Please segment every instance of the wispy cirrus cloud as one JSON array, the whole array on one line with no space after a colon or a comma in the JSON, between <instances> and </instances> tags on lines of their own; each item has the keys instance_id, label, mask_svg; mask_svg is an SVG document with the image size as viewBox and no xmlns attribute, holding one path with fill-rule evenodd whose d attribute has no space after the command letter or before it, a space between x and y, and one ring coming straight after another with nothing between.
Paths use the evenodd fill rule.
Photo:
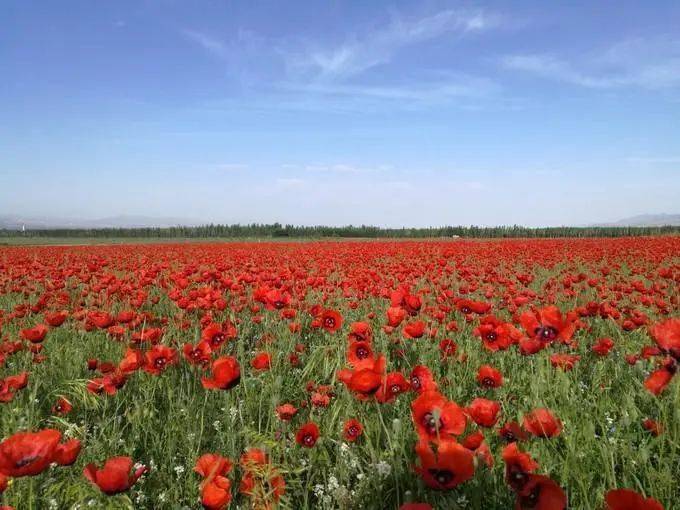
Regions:
<instances>
[{"instance_id":1,"label":"wispy cirrus cloud","mask_svg":"<svg viewBox=\"0 0 680 510\"><path fill-rule=\"evenodd\" d=\"M499 17L480 11L445 10L432 15L413 19L405 19L396 15L387 26L362 34L351 34L346 41L336 47L323 49L314 49L301 53L288 54L288 66L295 70L310 71L320 79L334 79L345 78L356 75L382 64L389 62L400 49L444 36L453 34L460 37L470 33L487 30L499 24Z\"/></svg>"},{"instance_id":2,"label":"wispy cirrus cloud","mask_svg":"<svg viewBox=\"0 0 680 510\"><path fill-rule=\"evenodd\" d=\"M680 41L661 37L654 39L633 39L624 41L597 52L571 59L561 58L548 54L518 54L505 56L501 60L502 66L507 69L526 72L538 76L588 88L605 89L624 87L637 87L649 89L659 89L680 87Z\"/></svg>"},{"instance_id":3,"label":"wispy cirrus cloud","mask_svg":"<svg viewBox=\"0 0 680 510\"><path fill-rule=\"evenodd\" d=\"M187 38L187 39L196 44L208 53L220 58L227 56L228 46L224 41L217 37L200 31L185 29L180 32Z\"/></svg>"}]
</instances>

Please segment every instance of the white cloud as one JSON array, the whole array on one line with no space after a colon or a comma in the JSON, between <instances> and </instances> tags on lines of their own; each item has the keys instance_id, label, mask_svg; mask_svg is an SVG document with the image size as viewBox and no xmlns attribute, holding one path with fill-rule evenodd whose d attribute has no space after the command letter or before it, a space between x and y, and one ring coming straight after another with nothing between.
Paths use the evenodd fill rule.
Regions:
<instances>
[{"instance_id":1,"label":"white cloud","mask_svg":"<svg viewBox=\"0 0 680 510\"><path fill-rule=\"evenodd\" d=\"M315 49L302 54L289 54L289 66L303 70L310 70L321 79L343 78L358 74L376 66L389 62L397 51L405 47L440 37L446 34L455 34L459 36L488 29L498 24L496 18L482 12L468 12L452 10L445 10L433 15L413 20L406 20L397 16L386 28L375 30L362 36L354 34L339 46L331 49Z\"/></svg>"},{"instance_id":2,"label":"white cloud","mask_svg":"<svg viewBox=\"0 0 680 510\"><path fill-rule=\"evenodd\" d=\"M510 55L501 59L501 64L507 69L527 72L535 75L584 87L605 89L624 87L637 87L649 89L662 89L680 86L680 41L666 38L634 39L621 42L602 51L570 60L546 54L530 54Z\"/></svg>"},{"instance_id":3,"label":"white cloud","mask_svg":"<svg viewBox=\"0 0 680 510\"><path fill-rule=\"evenodd\" d=\"M208 34L198 31L184 29L186 30L182 30L182 34L190 40L202 47L205 51L218 57L223 58L227 55L228 47L222 40Z\"/></svg>"}]
</instances>

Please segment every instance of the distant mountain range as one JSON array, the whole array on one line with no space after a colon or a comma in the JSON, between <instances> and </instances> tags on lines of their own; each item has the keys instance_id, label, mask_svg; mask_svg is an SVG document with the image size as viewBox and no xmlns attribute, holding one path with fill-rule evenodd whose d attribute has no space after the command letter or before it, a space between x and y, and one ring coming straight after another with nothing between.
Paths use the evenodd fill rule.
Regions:
<instances>
[{"instance_id":1,"label":"distant mountain range","mask_svg":"<svg viewBox=\"0 0 680 510\"><path fill-rule=\"evenodd\" d=\"M594 224L590 226L607 227L623 227L627 226L636 227L659 226L680 226L680 214L644 214L622 219L615 222Z\"/></svg>"},{"instance_id":2,"label":"distant mountain range","mask_svg":"<svg viewBox=\"0 0 680 510\"><path fill-rule=\"evenodd\" d=\"M37 229L84 228L96 229L107 228L143 228L183 226L198 226L211 223L195 219L174 217L157 217L133 215L123 215L92 220L38 217L27 217L16 215L0 215L0 229L13 230L20 230L24 227L29 230ZM680 226L680 214L645 214L622 219L615 222L590 224L581 226L602 227L618 227L633 226L637 227L652 226Z\"/></svg>"},{"instance_id":3,"label":"distant mountain range","mask_svg":"<svg viewBox=\"0 0 680 510\"><path fill-rule=\"evenodd\" d=\"M97 229L102 228L140 228L182 226L194 226L206 224L199 220L184 218L162 217L153 217L130 215L124 215L90 220L84 219L51 218L41 217L27 217L15 215L0 215L0 229L20 230L24 227L28 229L87 228Z\"/></svg>"}]
</instances>

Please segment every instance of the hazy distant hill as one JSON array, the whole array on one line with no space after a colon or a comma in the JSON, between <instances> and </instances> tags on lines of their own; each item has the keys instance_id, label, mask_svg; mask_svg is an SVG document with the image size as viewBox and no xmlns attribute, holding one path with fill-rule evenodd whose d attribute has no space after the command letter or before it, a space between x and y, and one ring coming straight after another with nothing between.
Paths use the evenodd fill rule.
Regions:
<instances>
[{"instance_id":1,"label":"hazy distant hill","mask_svg":"<svg viewBox=\"0 0 680 510\"><path fill-rule=\"evenodd\" d=\"M680 214L644 214L618 220L617 222L595 224L591 226L613 227L636 226L636 227L653 226L680 226Z\"/></svg>"},{"instance_id":2,"label":"hazy distant hill","mask_svg":"<svg viewBox=\"0 0 680 510\"><path fill-rule=\"evenodd\" d=\"M126 215L90 220L78 219L54 218L28 217L13 215L1 215L0 220L0 229L19 230L24 226L28 229L84 228L133 228L187 226L196 226L205 223L194 219L163 217L154 217Z\"/></svg>"}]
</instances>

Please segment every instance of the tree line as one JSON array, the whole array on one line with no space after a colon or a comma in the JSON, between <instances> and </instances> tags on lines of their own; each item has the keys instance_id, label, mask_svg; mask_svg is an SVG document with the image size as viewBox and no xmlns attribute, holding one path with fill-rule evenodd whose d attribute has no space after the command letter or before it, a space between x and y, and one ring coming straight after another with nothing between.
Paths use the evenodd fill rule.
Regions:
<instances>
[{"instance_id":1,"label":"tree line","mask_svg":"<svg viewBox=\"0 0 680 510\"><path fill-rule=\"evenodd\" d=\"M0 237L8 237L97 238L244 238L449 238L457 236L463 238L526 238L647 236L680 234L680 226L620 227L555 227L533 228L516 225L491 227L467 226L452 226L417 228L385 228L367 225L334 227L330 226L305 226L255 223L251 224L211 224L200 226L182 226L155 228L82 228L28 229L24 232L6 229L0 231Z\"/></svg>"}]
</instances>

